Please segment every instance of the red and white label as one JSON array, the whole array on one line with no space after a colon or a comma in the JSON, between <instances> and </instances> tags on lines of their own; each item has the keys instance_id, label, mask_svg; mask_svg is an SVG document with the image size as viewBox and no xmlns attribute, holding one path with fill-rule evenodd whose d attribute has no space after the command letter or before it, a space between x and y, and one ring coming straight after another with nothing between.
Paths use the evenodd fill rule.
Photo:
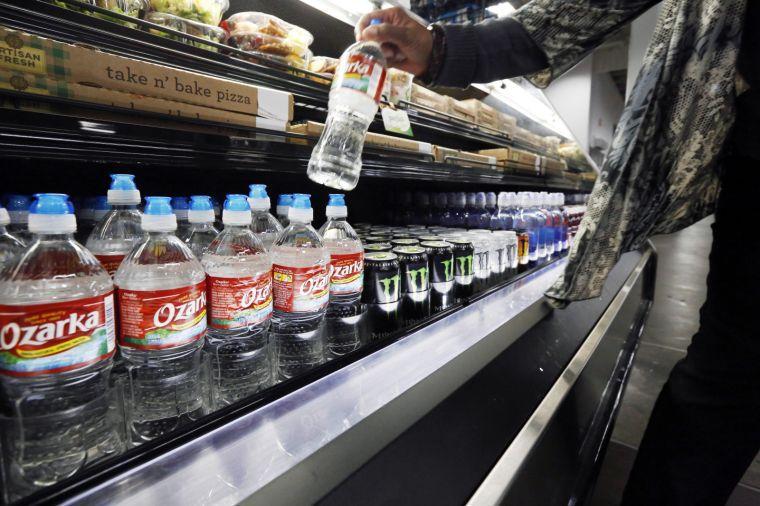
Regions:
<instances>
[{"instance_id":1,"label":"red and white label","mask_svg":"<svg viewBox=\"0 0 760 506\"><path fill-rule=\"evenodd\" d=\"M273 268L273 278L272 287L275 310L286 312L315 312L323 309L327 306L329 299L329 273L326 265L319 265L307 267L295 267L283 266L275 264Z\"/></svg>"},{"instance_id":2,"label":"red and white label","mask_svg":"<svg viewBox=\"0 0 760 506\"><path fill-rule=\"evenodd\" d=\"M113 355L115 347L114 297L112 291L100 296L57 303L18 306L12 305L0 305L0 372L12 376L31 376L63 372L83 367L106 359Z\"/></svg>"},{"instance_id":3,"label":"red and white label","mask_svg":"<svg viewBox=\"0 0 760 506\"><path fill-rule=\"evenodd\" d=\"M376 102L380 101L387 73L386 69L375 59L363 54L353 54L341 59L332 82L332 89L341 88L347 88L355 90L368 95Z\"/></svg>"},{"instance_id":4,"label":"red and white label","mask_svg":"<svg viewBox=\"0 0 760 506\"><path fill-rule=\"evenodd\" d=\"M168 290L142 291L118 289L120 321L120 332L119 341L122 346L139 349L163 349L175 347L199 340L205 336L207 324L206 319L206 284L205 280L195 285Z\"/></svg>"},{"instance_id":5,"label":"red and white label","mask_svg":"<svg viewBox=\"0 0 760 506\"><path fill-rule=\"evenodd\" d=\"M363 252L348 254L332 254L330 262L330 293L340 295L356 294L362 292L363 280Z\"/></svg>"},{"instance_id":6,"label":"red and white label","mask_svg":"<svg viewBox=\"0 0 760 506\"><path fill-rule=\"evenodd\" d=\"M109 255L95 255L96 259L97 259L112 278L113 278L115 274L126 255L122 254L111 254Z\"/></svg>"},{"instance_id":7,"label":"red and white label","mask_svg":"<svg viewBox=\"0 0 760 506\"><path fill-rule=\"evenodd\" d=\"M263 323L271 317L272 311L272 281L271 272L267 272L258 276L239 278L233 278L207 277L207 284L209 315L209 327L216 329L234 329Z\"/></svg>"}]
</instances>

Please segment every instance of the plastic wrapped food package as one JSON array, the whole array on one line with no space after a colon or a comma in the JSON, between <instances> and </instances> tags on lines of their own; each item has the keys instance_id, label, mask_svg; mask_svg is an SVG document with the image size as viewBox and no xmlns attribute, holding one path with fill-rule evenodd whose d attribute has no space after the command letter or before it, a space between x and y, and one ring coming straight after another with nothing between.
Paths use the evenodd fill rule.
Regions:
<instances>
[{"instance_id":1,"label":"plastic wrapped food package","mask_svg":"<svg viewBox=\"0 0 760 506\"><path fill-rule=\"evenodd\" d=\"M196 21L208 25L218 25L222 18L222 16L229 6L229 0L148 0L149 10L174 15L189 20Z\"/></svg>"},{"instance_id":2,"label":"plastic wrapped food package","mask_svg":"<svg viewBox=\"0 0 760 506\"><path fill-rule=\"evenodd\" d=\"M412 87L414 76L410 73L395 69L389 69L388 74L389 77L386 81L390 83L391 88L390 95L390 101L397 105L402 101L411 102Z\"/></svg>"},{"instance_id":3,"label":"plastic wrapped food package","mask_svg":"<svg viewBox=\"0 0 760 506\"><path fill-rule=\"evenodd\" d=\"M298 68L307 69L312 55L308 47L314 41L311 33L297 26L288 23L274 16L257 12L242 12L233 15L222 23L222 27L226 29L229 34L227 41L228 45L252 54L265 56Z\"/></svg>"},{"instance_id":4,"label":"plastic wrapped food package","mask_svg":"<svg viewBox=\"0 0 760 506\"><path fill-rule=\"evenodd\" d=\"M141 10L147 9L147 0L80 0L85 3L115 12L133 17L138 17ZM79 8L73 5L57 0L52 0L52 3L58 6L72 10L85 12L87 14L121 24L128 24L111 16L105 15L100 13Z\"/></svg>"},{"instance_id":5,"label":"plastic wrapped food package","mask_svg":"<svg viewBox=\"0 0 760 506\"><path fill-rule=\"evenodd\" d=\"M223 43L226 36L226 32L217 26L200 23L169 14L157 12L151 12L146 15L145 20L172 29L197 37L218 43ZM193 46L203 48L212 51L217 51L216 47L157 30L151 30L151 33L174 40L176 40L187 43Z\"/></svg>"},{"instance_id":6,"label":"plastic wrapped food package","mask_svg":"<svg viewBox=\"0 0 760 506\"><path fill-rule=\"evenodd\" d=\"M330 84L337 68L339 61L337 58L322 56L316 56L311 59L308 65L308 70L312 72L317 73L325 77L321 78L316 76L309 76L309 78L317 82L326 84Z\"/></svg>"}]
</instances>

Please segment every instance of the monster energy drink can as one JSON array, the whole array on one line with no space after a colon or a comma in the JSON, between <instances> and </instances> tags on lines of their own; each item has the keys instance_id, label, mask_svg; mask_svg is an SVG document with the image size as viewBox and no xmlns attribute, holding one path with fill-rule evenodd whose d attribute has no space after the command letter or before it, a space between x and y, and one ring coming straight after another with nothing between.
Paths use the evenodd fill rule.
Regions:
<instances>
[{"instance_id":1,"label":"monster energy drink can","mask_svg":"<svg viewBox=\"0 0 760 506\"><path fill-rule=\"evenodd\" d=\"M402 297L401 310L403 322L405 326L413 325L424 319L430 315L430 284L429 275L428 256L426 250L419 246L400 246L392 250L399 258Z\"/></svg>"},{"instance_id":2,"label":"monster energy drink can","mask_svg":"<svg viewBox=\"0 0 760 506\"><path fill-rule=\"evenodd\" d=\"M391 244L394 248L399 247L411 246L415 246L419 245L419 240L414 238L394 238L391 242Z\"/></svg>"},{"instance_id":3,"label":"monster energy drink can","mask_svg":"<svg viewBox=\"0 0 760 506\"><path fill-rule=\"evenodd\" d=\"M451 245L447 242L438 240L434 241L422 242L420 246L426 249L428 257L429 272L431 285L431 310L438 313L453 304L454 266L454 258Z\"/></svg>"},{"instance_id":4,"label":"monster energy drink can","mask_svg":"<svg viewBox=\"0 0 760 506\"><path fill-rule=\"evenodd\" d=\"M389 243L384 243L380 243L364 244L363 248L364 248L365 253L378 252L390 252L392 249L392 245Z\"/></svg>"},{"instance_id":5,"label":"monster energy drink can","mask_svg":"<svg viewBox=\"0 0 760 506\"><path fill-rule=\"evenodd\" d=\"M364 242L368 244L379 243L389 243L391 239L391 237L386 235L379 235L375 234L371 235L367 235Z\"/></svg>"},{"instance_id":6,"label":"monster energy drink can","mask_svg":"<svg viewBox=\"0 0 760 506\"><path fill-rule=\"evenodd\" d=\"M474 254L474 248L471 240L462 238L446 239L452 246L454 261L454 277L455 281L454 290L455 300L461 301L472 295L473 291L474 270L473 266Z\"/></svg>"},{"instance_id":7,"label":"monster energy drink can","mask_svg":"<svg viewBox=\"0 0 760 506\"><path fill-rule=\"evenodd\" d=\"M367 305L367 332L370 342L385 338L400 328L399 306L400 290L400 282L399 261L396 254L388 252L371 252L364 255L364 283L361 300Z\"/></svg>"}]
</instances>

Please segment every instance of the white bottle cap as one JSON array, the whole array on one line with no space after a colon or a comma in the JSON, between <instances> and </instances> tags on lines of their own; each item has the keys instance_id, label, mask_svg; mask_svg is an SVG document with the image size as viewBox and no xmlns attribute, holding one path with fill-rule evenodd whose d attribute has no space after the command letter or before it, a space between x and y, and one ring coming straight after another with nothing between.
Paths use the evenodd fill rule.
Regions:
<instances>
[{"instance_id":1,"label":"white bottle cap","mask_svg":"<svg viewBox=\"0 0 760 506\"><path fill-rule=\"evenodd\" d=\"M246 196L241 194L230 194L225 201L222 213L222 220L224 225L237 226L249 226L252 222L252 216L249 203Z\"/></svg>"},{"instance_id":2,"label":"white bottle cap","mask_svg":"<svg viewBox=\"0 0 760 506\"><path fill-rule=\"evenodd\" d=\"M215 220L215 215L213 209L209 210L196 210L190 209L187 213L187 218L190 223L213 223Z\"/></svg>"},{"instance_id":3,"label":"white bottle cap","mask_svg":"<svg viewBox=\"0 0 760 506\"><path fill-rule=\"evenodd\" d=\"M177 217L172 211L170 203L171 199L168 197L146 197L146 203L144 211L141 216L141 226L144 231L149 232L171 232L177 230Z\"/></svg>"},{"instance_id":4,"label":"white bottle cap","mask_svg":"<svg viewBox=\"0 0 760 506\"><path fill-rule=\"evenodd\" d=\"M252 211L256 211L269 210L271 207L271 202L266 190L266 185L260 184L252 184L248 186L250 190L248 201Z\"/></svg>"},{"instance_id":5,"label":"white bottle cap","mask_svg":"<svg viewBox=\"0 0 760 506\"><path fill-rule=\"evenodd\" d=\"M139 190L136 187L134 181L134 175L128 174L111 174L112 182L107 194L107 203L113 205L135 205L139 204L141 199Z\"/></svg>"},{"instance_id":6,"label":"white bottle cap","mask_svg":"<svg viewBox=\"0 0 760 506\"><path fill-rule=\"evenodd\" d=\"M10 218L8 212L5 208L1 207L0 208L0 226L8 225L10 222Z\"/></svg>"},{"instance_id":7,"label":"white bottle cap","mask_svg":"<svg viewBox=\"0 0 760 506\"><path fill-rule=\"evenodd\" d=\"M310 195L306 194L293 194L293 202L289 210L288 217L290 221L305 223L310 223L313 219L313 210L310 201Z\"/></svg>"},{"instance_id":8,"label":"white bottle cap","mask_svg":"<svg viewBox=\"0 0 760 506\"><path fill-rule=\"evenodd\" d=\"M68 196L64 194L37 194L36 199L31 206L29 217L29 231L33 233L48 234L63 234L74 233L76 230L76 219L73 213L73 207L69 201Z\"/></svg>"}]
</instances>

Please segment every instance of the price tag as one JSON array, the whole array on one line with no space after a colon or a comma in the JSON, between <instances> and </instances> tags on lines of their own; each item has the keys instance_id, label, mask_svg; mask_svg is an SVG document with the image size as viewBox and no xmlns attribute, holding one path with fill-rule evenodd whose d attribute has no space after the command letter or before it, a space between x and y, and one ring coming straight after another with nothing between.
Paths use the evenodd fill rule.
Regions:
<instances>
[{"instance_id":1,"label":"price tag","mask_svg":"<svg viewBox=\"0 0 760 506\"><path fill-rule=\"evenodd\" d=\"M409 118L406 111L398 109L391 109L386 107L381 109L382 118L383 118L384 127L386 131L398 133L409 136L413 136Z\"/></svg>"}]
</instances>

